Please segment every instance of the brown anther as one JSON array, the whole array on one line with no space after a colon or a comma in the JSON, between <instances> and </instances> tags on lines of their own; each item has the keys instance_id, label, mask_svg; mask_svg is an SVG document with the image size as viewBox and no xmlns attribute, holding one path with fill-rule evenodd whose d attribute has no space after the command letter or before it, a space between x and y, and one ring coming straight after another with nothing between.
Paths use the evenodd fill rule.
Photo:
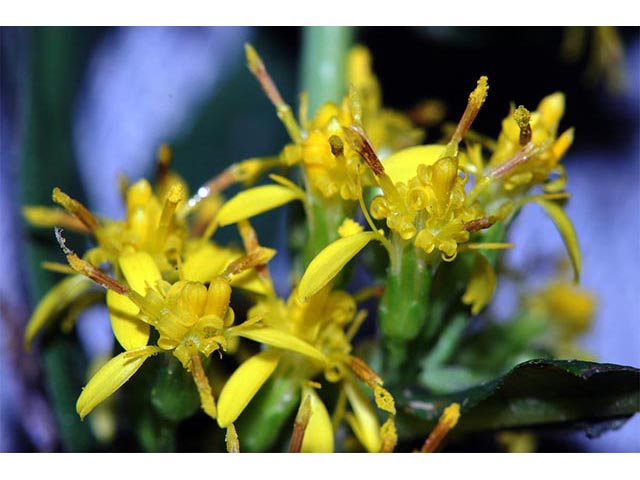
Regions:
<instances>
[{"instance_id":1,"label":"brown anther","mask_svg":"<svg viewBox=\"0 0 640 480\"><path fill-rule=\"evenodd\" d=\"M311 400L310 395L306 394L300 406L295 419L293 431L289 451L289 453L300 453L301 451L305 433L309 423L311 415Z\"/></svg>"},{"instance_id":2,"label":"brown anther","mask_svg":"<svg viewBox=\"0 0 640 480\"><path fill-rule=\"evenodd\" d=\"M520 105L514 112L513 116L520 130L519 143L522 147L531 141L532 135L532 130L530 124L530 120L531 114L524 106Z\"/></svg>"},{"instance_id":3,"label":"brown anther","mask_svg":"<svg viewBox=\"0 0 640 480\"><path fill-rule=\"evenodd\" d=\"M371 143L366 134L361 127L355 125L351 125L347 127L343 127L343 131L348 142L360 155L371 169L376 176L379 176L384 173L384 168Z\"/></svg>"},{"instance_id":4,"label":"brown anther","mask_svg":"<svg viewBox=\"0 0 640 480\"><path fill-rule=\"evenodd\" d=\"M466 231L471 232L476 232L485 229L489 228L496 223L496 219L492 216L486 216L481 218L475 219L468 222L463 222L463 227Z\"/></svg>"},{"instance_id":5,"label":"brown anther","mask_svg":"<svg viewBox=\"0 0 640 480\"><path fill-rule=\"evenodd\" d=\"M353 373L360 379L364 382L371 388L382 385L383 383L382 379L363 361L356 357L351 356L349 359L349 366Z\"/></svg>"},{"instance_id":6,"label":"brown anther","mask_svg":"<svg viewBox=\"0 0 640 480\"><path fill-rule=\"evenodd\" d=\"M264 265L276 254L275 250L259 246L255 251L235 260L228 265L221 276L229 281L230 281L232 277L252 268L256 267L260 265Z\"/></svg>"},{"instance_id":7,"label":"brown anther","mask_svg":"<svg viewBox=\"0 0 640 480\"><path fill-rule=\"evenodd\" d=\"M329 142L332 154L334 157L338 157L342 155L343 155L344 149L344 145L342 141L339 136L333 135L329 138Z\"/></svg>"},{"instance_id":8,"label":"brown anther","mask_svg":"<svg viewBox=\"0 0 640 480\"><path fill-rule=\"evenodd\" d=\"M54 187L52 195L53 201L61 206L70 213L76 217L91 231L95 230L100 226L97 220L93 215L86 207L79 202L60 190L58 187Z\"/></svg>"},{"instance_id":9,"label":"brown anther","mask_svg":"<svg viewBox=\"0 0 640 480\"><path fill-rule=\"evenodd\" d=\"M60 247L65 255L69 264L73 270L87 277L91 280L105 288L113 291L119 294L128 294L129 288L103 272L84 260L80 258L71 250L66 245L66 241L62 235L62 229L55 227L55 235Z\"/></svg>"}]
</instances>

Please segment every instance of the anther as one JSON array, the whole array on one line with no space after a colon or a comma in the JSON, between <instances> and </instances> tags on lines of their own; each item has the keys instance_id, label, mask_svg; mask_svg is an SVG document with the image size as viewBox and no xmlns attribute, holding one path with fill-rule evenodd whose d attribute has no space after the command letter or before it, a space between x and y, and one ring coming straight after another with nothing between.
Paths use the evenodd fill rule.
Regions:
<instances>
[{"instance_id":1,"label":"anther","mask_svg":"<svg viewBox=\"0 0 640 480\"><path fill-rule=\"evenodd\" d=\"M61 206L70 213L76 217L91 231L95 231L99 226L97 219L93 215L86 207L79 202L60 190L58 187L54 187L52 195L53 201Z\"/></svg>"},{"instance_id":2,"label":"anther","mask_svg":"<svg viewBox=\"0 0 640 480\"><path fill-rule=\"evenodd\" d=\"M530 120L531 114L524 106L520 105L514 112L513 116L520 130L519 143L522 147L531 141L532 135L532 130L530 124Z\"/></svg>"}]
</instances>

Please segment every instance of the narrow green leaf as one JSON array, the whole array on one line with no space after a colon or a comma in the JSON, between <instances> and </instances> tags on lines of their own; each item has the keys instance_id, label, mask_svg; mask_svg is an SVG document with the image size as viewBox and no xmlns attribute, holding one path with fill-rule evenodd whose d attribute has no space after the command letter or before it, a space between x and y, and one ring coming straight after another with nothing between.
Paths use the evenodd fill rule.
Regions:
<instances>
[{"instance_id":1,"label":"narrow green leaf","mask_svg":"<svg viewBox=\"0 0 640 480\"><path fill-rule=\"evenodd\" d=\"M574 272L574 280L577 284L580 278L581 266L581 257L576 233L572 223L562 208L556 204L545 200L536 200L536 203L542 207L553 221L560 233L570 258Z\"/></svg>"}]
</instances>

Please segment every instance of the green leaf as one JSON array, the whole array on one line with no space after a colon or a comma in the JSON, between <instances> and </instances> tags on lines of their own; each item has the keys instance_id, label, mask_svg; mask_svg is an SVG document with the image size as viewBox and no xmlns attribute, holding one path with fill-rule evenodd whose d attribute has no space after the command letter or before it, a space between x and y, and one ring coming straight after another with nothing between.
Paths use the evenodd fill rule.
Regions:
<instances>
[{"instance_id":1,"label":"green leaf","mask_svg":"<svg viewBox=\"0 0 640 480\"><path fill-rule=\"evenodd\" d=\"M542 207L552 220L556 226L562 238L565 245L573 267L574 273L574 282L579 284L581 268L581 256L576 233L572 223L562 208L556 204L545 200L536 200L536 203Z\"/></svg>"},{"instance_id":2,"label":"green leaf","mask_svg":"<svg viewBox=\"0 0 640 480\"><path fill-rule=\"evenodd\" d=\"M75 409L75 404L85 382L86 361L79 346L67 337L57 333L47 342L43 345L42 358L46 386L55 416L63 449L69 452L88 452L95 451L97 445L88 422L82 422Z\"/></svg>"},{"instance_id":3,"label":"green leaf","mask_svg":"<svg viewBox=\"0 0 640 480\"><path fill-rule=\"evenodd\" d=\"M506 374L491 381L457 393L433 396L430 392L404 389L395 395L399 413L398 420L399 434L403 437L426 436L445 407L453 402L459 402L462 414L456 432L506 429L518 427L539 427L555 425L562 425L593 432L594 425L601 430L608 425L615 426L620 424L614 421L628 418L640 410L640 370L634 367L570 360L549 360L539 359L521 363Z\"/></svg>"}]
</instances>

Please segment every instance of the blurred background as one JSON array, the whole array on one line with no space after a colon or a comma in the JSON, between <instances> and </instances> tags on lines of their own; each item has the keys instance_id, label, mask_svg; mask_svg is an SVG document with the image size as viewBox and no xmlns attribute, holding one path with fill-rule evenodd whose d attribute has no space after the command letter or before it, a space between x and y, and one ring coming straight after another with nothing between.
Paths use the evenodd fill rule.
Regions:
<instances>
[{"instance_id":1,"label":"blurred background","mask_svg":"<svg viewBox=\"0 0 640 480\"><path fill-rule=\"evenodd\" d=\"M174 167L194 189L234 161L277 153L288 139L271 106L244 64L243 43L250 41L258 48L283 96L296 108L300 88L303 28L198 27L52 28L1 28L0 153L0 237L3 241L0 273L0 451L93 450L88 426L78 421L74 406L86 358L110 351L113 347L105 310L92 307L81 316L76 332L83 350L66 348L73 339L61 336L46 348L26 355L22 348L23 330L32 309L58 276L39 267L41 260L61 259L51 232L30 230L21 219L20 205L51 205L51 189L57 185L101 215L120 217L123 211L116 183L121 173L135 180L152 172L157 147L167 141L174 148ZM374 27L353 29L352 36L372 50L375 71L381 82L385 106L409 111L423 100L440 100L445 121L456 121L479 75L489 75L490 95L473 128L495 138L511 101L534 109L541 98L558 90L567 93L567 109L561 128L576 127L576 141L565 159L572 198L566 208L577 229L583 256L583 286L597 296L598 308L593 326L580 343L599 361L640 367L640 188L640 33L638 28L605 29L572 27L539 28ZM530 207L519 216L510 235L518 247L508 255L509 263L530 275L532 289L555 277L554 266L565 255L560 237L542 212ZM590 441L581 434L564 434L549 438L540 448L558 451L640 451L640 421L636 416L619 430ZM255 221L264 245L284 245L286 234L285 216L276 214ZM514 293L504 288L496 297L496 313L509 308ZM286 283L287 257L279 254L274 260L273 273ZM443 137L439 126L427 129L429 142ZM260 228L274 222L281 228Z\"/></svg>"}]
</instances>

